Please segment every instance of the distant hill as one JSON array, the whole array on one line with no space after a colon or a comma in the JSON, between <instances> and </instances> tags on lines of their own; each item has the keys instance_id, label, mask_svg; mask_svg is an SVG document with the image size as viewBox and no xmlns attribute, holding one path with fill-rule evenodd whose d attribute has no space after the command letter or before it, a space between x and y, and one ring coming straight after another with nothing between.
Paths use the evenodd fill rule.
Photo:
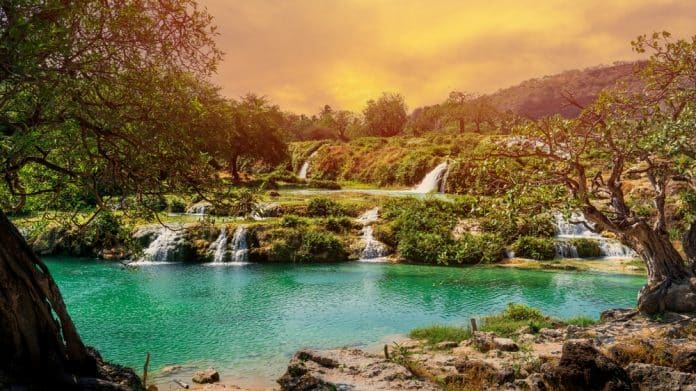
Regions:
<instances>
[{"instance_id":1,"label":"distant hill","mask_svg":"<svg viewBox=\"0 0 696 391\"><path fill-rule=\"evenodd\" d=\"M578 70L565 71L559 74L528 80L514 86L500 90L490 95L493 104L501 111L509 110L526 117L536 119L555 114L560 114L565 117L570 118L577 116L580 111L577 107L568 104L562 95L565 90L571 92L580 104L586 105L592 102L603 89L614 86L618 81L623 81L632 86L636 86L640 83L635 75L635 71L643 67L646 62L617 62L612 65L604 65Z\"/></svg>"}]
</instances>

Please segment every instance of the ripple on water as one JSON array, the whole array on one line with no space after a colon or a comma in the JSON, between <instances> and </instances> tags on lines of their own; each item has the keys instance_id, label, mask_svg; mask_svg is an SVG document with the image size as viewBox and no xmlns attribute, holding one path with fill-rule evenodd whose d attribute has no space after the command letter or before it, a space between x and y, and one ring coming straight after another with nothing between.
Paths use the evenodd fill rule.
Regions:
<instances>
[{"instance_id":1,"label":"ripple on water","mask_svg":"<svg viewBox=\"0 0 696 391\"><path fill-rule=\"evenodd\" d=\"M436 323L465 323L469 317L499 311L509 302L521 302L538 307L551 315L563 317L580 314L596 317L604 308L634 306L637 291L644 282L642 277L572 272L553 272L520 270L505 268L454 268L405 265L355 263L332 265L246 265L242 267L212 267L180 264L152 265L132 270L114 264L65 258L53 258L45 260L63 293L70 312L85 341L101 350L106 358L129 366L140 367L147 351L152 353L152 369L172 364L214 365L218 369L233 368L235 373L251 376L277 377L281 374L292 352L303 346L326 347L374 343L386 335L408 332L413 327Z\"/></svg>"}]
</instances>

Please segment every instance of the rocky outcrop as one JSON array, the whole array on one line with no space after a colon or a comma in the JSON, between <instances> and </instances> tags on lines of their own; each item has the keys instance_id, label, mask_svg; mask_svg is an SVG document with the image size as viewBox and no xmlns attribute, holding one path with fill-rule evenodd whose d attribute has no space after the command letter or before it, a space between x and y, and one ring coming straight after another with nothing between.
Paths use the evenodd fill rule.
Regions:
<instances>
[{"instance_id":1,"label":"rocky outcrop","mask_svg":"<svg viewBox=\"0 0 696 391\"><path fill-rule=\"evenodd\" d=\"M195 383L201 384L205 384L214 383L220 381L220 377L218 372L214 368L209 368L202 371L198 371L193 374L192 381Z\"/></svg>"},{"instance_id":2,"label":"rocky outcrop","mask_svg":"<svg viewBox=\"0 0 696 391\"><path fill-rule=\"evenodd\" d=\"M696 374L680 372L668 367L639 363L631 363L625 368L632 383L634 390L667 391L677 390L686 391L696 391Z\"/></svg>"},{"instance_id":3,"label":"rocky outcrop","mask_svg":"<svg viewBox=\"0 0 696 391\"><path fill-rule=\"evenodd\" d=\"M440 389L436 385L414 378L414 374L403 366L387 360L378 356L369 354L357 349L346 349L321 351L304 349L297 352L292 359L285 374L278 381L283 391L297 391L314 390L318 391L341 390L415 390L432 391Z\"/></svg>"}]
</instances>

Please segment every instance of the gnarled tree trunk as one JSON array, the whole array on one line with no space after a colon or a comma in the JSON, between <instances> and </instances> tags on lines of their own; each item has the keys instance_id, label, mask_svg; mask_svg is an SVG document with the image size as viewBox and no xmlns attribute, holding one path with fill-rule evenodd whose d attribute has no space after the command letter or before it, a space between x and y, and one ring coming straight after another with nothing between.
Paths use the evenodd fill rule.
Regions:
<instances>
[{"instance_id":1,"label":"gnarled tree trunk","mask_svg":"<svg viewBox=\"0 0 696 391\"><path fill-rule=\"evenodd\" d=\"M39 383L50 385L75 383L75 377L95 377L97 371L95 359L88 352L81 340L68 314L64 303L56 285L44 263L35 255L22 236L1 210L0 213L0 388L15 384L35 385Z\"/></svg>"},{"instance_id":2,"label":"gnarled tree trunk","mask_svg":"<svg viewBox=\"0 0 696 391\"><path fill-rule=\"evenodd\" d=\"M696 312L696 279L693 270L687 264L671 242L667 233L658 231L651 228L645 223L641 223L625 234L624 241L636 250L646 264L648 275L648 284L641 289L638 296L638 309L645 313L657 313L666 311L683 312Z\"/></svg>"}]
</instances>

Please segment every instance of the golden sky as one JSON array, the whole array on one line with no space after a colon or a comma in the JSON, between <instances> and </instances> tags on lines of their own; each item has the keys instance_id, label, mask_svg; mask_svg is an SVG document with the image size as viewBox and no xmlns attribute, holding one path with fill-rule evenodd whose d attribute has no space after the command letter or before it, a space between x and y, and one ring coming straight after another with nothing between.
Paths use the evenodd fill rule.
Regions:
<instances>
[{"instance_id":1,"label":"golden sky","mask_svg":"<svg viewBox=\"0 0 696 391\"><path fill-rule=\"evenodd\" d=\"M337 109L361 110L367 100L385 91L403 93L410 108L443 101L451 89L487 93L528 79L566 70L638 58L631 50L629 42L640 34L665 29L682 38L696 34L696 0L573 0L521 1L493 0L478 1L454 0L199 0L214 17L220 33L217 44L226 54L214 79L228 97L237 97L249 92L265 95L284 109L311 114L328 104Z\"/></svg>"}]
</instances>

